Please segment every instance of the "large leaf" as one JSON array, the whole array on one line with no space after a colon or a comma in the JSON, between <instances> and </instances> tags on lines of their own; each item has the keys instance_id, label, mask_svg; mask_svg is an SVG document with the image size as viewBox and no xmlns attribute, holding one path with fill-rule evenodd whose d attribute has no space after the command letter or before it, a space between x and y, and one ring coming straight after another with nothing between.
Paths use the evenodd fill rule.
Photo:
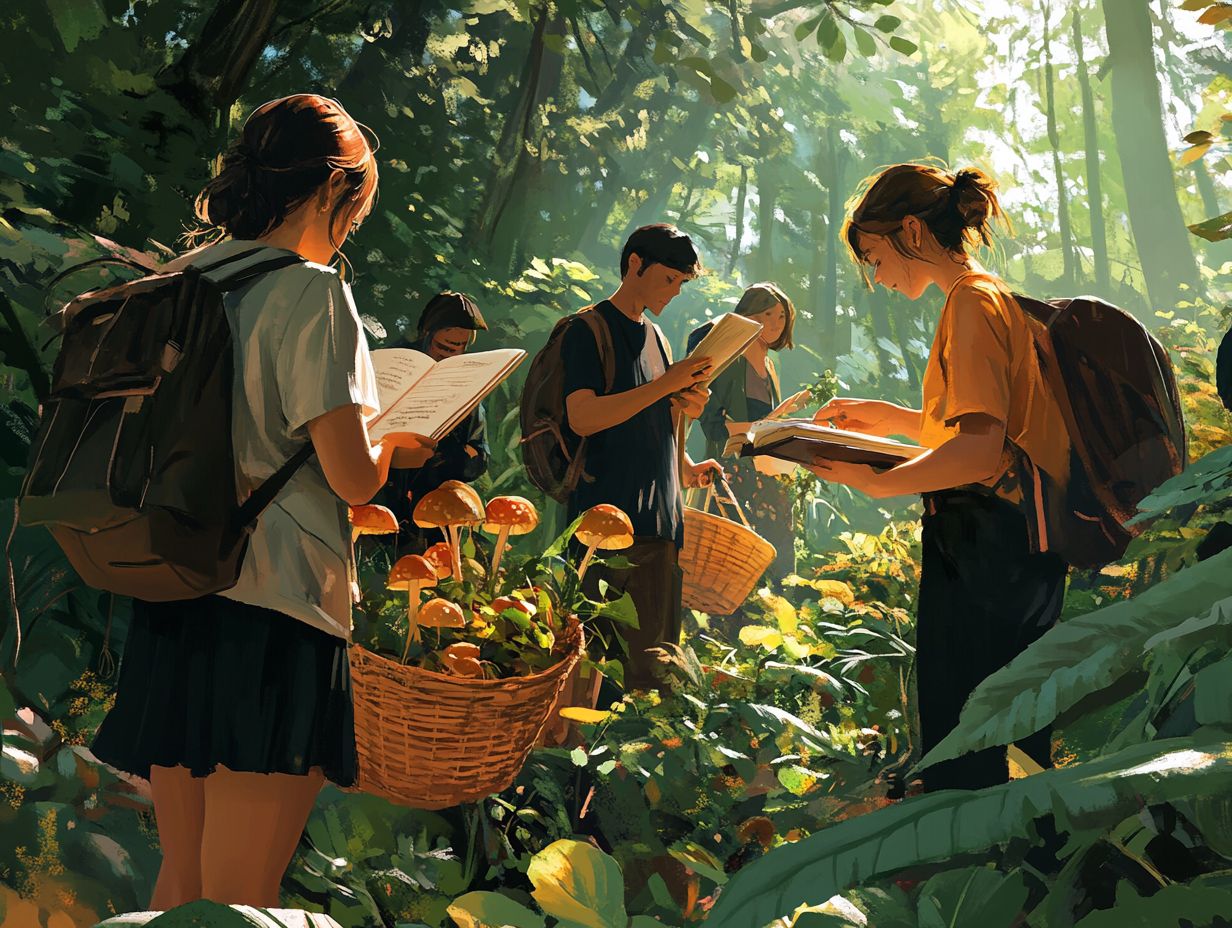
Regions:
<instances>
[{"instance_id":1,"label":"large leaf","mask_svg":"<svg viewBox=\"0 0 1232 928\"><path fill-rule=\"evenodd\" d=\"M557 919L561 928L626 928L628 919L624 905L624 877L616 860L588 843L571 840L557 840L534 856L528 868L528 875L535 888L532 894L545 913Z\"/></svg>"},{"instance_id":2,"label":"large leaf","mask_svg":"<svg viewBox=\"0 0 1232 928\"><path fill-rule=\"evenodd\" d=\"M1126 523L1131 525L1153 518L1163 512L1188 504L1207 504L1224 500L1232 489L1232 446L1223 446L1205 455L1191 464L1180 473L1162 483L1138 504L1139 513Z\"/></svg>"},{"instance_id":3,"label":"large leaf","mask_svg":"<svg viewBox=\"0 0 1232 928\"><path fill-rule=\"evenodd\" d=\"M939 874L928 880L921 889L919 896L918 920L919 928L949 928L956 925L979 926L983 928L1012 928L1016 923L1029 893L1021 872L1007 875L986 867L974 867Z\"/></svg>"},{"instance_id":4,"label":"large leaf","mask_svg":"<svg viewBox=\"0 0 1232 928\"><path fill-rule=\"evenodd\" d=\"M969 697L956 728L919 762L917 769L979 749L1008 744L1043 728L1091 693L1101 691L1141 664L1144 651L1182 636L1232 627L1232 597L1228 597L1227 573L1232 567L1232 548L1173 575L1130 600L1121 601L1054 627L1005 667L986 678Z\"/></svg>"},{"instance_id":5,"label":"large leaf","mask_svg":"<svg viewBox=\"0 0 1232 928\"><path fill-rule=\"evenodd\" d=\"M456 899L448 908L447 912L459 928L543 928L545 921L543 917L515 901L498 893L477 891L468 893Z\"/></svg>"},{"instance_id":6,"label":"large leaf","mask_svg":"<svg viewBox=\"0 0 1232 928\"><path fill-rule=\"evenodd\" d=\"M1232 891L1226 874L1213 874L1208 877L1200 877L1191 883L1166 886L1148 897L1141 897L1126 888L1126 893L1119 894L1118 904L1112 908L1093 912L1079 922L1077 928L1156 928L1163 925L1182 925L1187 923L1196 926L1227 924L1223 919L1232 911ZM1212 885L1216 881L1223 885Z\"/></svg>"},{"instance_id":7,"label":"large leaf","mask_svg":"<svg viewBox=\"0 0 1232 928\"><path fill-rule=\"evenodd\" d=\"M944 791L925 795L833 825L797 843L780 846L742 870L730 881L707 919L707 928L744 928L765 925L792 912L799 905L824 900L852 886L923 863L942 861L983 852L1013 839L1029 837L1032 821L1053 812L1059 829L1073 833L1102 832L1146 804L1194 796L1215 795L1232 788L1232 742L1209 734L1203 739L1185 738L1137 745L1095 761L1044 772L980 791Z\"/></svg>"}]
</instances>

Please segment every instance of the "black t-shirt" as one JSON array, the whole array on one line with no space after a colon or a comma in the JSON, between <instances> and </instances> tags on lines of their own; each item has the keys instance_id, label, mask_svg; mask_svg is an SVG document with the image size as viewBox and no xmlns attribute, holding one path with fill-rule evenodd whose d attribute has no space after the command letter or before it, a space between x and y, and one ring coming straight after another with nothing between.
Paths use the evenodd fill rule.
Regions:
<instances>
[{"instance_id":1,"label":"black t-shirt","mask_svg":"<svg viewBox=\"0 0 1232 928\"><path fill-rule=\"evenodd\" d=\"M673 430L670 400L664 398L617 426L593 434L587 441L585 471L596 479L581 482L568 501L567 511L570 521L587 508L600 503L616 505L630 517L635 535L671 539L684 544L677 444ZM648 382L667 366L667 355L649 322L633 322L606 300L595 306L611 332L614 354L614 379L610 394L623 393ZM605 395L604 373L594 336L587 325L575 323L565 332L561 349L566 397L578 390L590 389L597 395Z\"/></svg>"}]
</instances>

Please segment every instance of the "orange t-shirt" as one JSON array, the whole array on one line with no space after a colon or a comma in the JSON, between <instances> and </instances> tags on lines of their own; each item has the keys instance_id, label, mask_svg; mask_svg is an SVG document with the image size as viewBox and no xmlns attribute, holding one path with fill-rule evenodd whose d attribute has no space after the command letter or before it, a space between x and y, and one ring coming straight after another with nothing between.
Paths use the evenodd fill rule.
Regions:
<instances>
[{"instance_id":1,"label":"orange t-shirt","mask_svg":"<svg viewBox=\"0 0 1232 928\"><path fill-rule=\"evenodd\" d=\"M957 417L980 412L1006 424L1006 437L1024 451L1034 466L1046 472L1061 486L1068 480L1070 444L1061 411L1040 370L1029 320L1002 282L992 275L974 271L958 279L947 294L922 383L923 398L920 443L933 449L957 435ZM1014 503L1023 499L1014 467L1014 455L1007 441L997 473L982 483Z\"/></svg>"}]
</instances>

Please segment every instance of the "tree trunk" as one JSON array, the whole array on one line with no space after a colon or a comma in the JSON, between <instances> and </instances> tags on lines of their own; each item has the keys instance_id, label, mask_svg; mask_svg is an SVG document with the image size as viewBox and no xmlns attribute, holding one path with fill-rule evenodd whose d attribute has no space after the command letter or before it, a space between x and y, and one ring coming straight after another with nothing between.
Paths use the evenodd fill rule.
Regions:
<instances>
[{"instance_id":1,"label":"tree trunk","mask_svg":"<svg viewBox=\"0 0 1232 928\"><path fill-rule=\"evenodd\" d=\"M1192 162L1192 169L1194 173L1197 189L1203 204L1203 210L1206 217L1214 217L1222 214L1216 188L1202 158Z\"/></svg>"},{"instance_id":2,"label":"tree trunk","mask_svg":"<svg viewBox=\"0 0 1232 928\"><path fill-rule=\"evenodd\" d=\"M1199 284L1197 268L1176 194L1175 181L1164 129L1159 86L1155 71L1150 14L1144 0L1102 0L1111 69L1112 122L1120 157L1131 227L1151 303L1160 310L1172 307L1179 298L1182 284L1197 289Z\"/></svg>"},{"instance_id":3,"label":"tree trunk","mask_svg":"<svg viewBox=\"0 0 1232 928\"><path fill-rule=\"evenodd\" d=\"M1072 19L1073 41L1082 101L1085 155L1085 169L1088 194L1095 283L1099 292L1106 294L1110 287L1110 272L1103 205L1099 138L1095 105L1090 78L1084 58L1080 8L1076 4Z\"/></svg>"},{"instance_id":4,"label":"tree trunk","mask_svg":"<svg viewBox=\"0 0 1232 928\"><path fill-rule=\"evenodd\" d=\"M715 109L700 100L695 109L691 110L683 124L679 126L666 141L660 153L656 152L654 160L662 166L650 187L649 195L635 210L630 221L630 228L636 228L649 223L664 221L663 217L675 185L684 172L676 165L676 161L687 162L705 137L715 113Z\"/></svg>"},{"instance_id":5,"label":"tree trunk","mask_svg":"<svg viewBox=\"0 0 1232 928\"><path fill-rule=\"evenodd\" d=\"M221 128L219 116L227 112L243 91L253 69L269 39L279 4L277 0L218 0L197 38L171 67L158 76L160 86L178 99L187 110L215 130Z\"/></svg>"},{"instance_id":6,"label":"tree trunk","mask_svg":"<svg viewBox=\"0 0 1232 928\"><path fill-rule=\"evenodd\" d=\"M885 301L876 292L870 293L861 280L858 286L856 305L862 310L867 309L871 324L873 348L878 361L879 373L878 381L883 382L889 378L895 366L892 354L885 347L882 340L893 343L893 333Z\"/></svg>"},{"instance_id":7,"label":"tree trunk","mask_svg":"<svg viewBox=\"0 0 1232 928\"><path fill-rule=\"evenodd\" d=\"M837 353L834 348L836 340L836 319L832 303L827 302L829 289L826 279L826 267L828 263L829 241L825 212L819 207L810 211L810 236L812 243L809 276L809 301L819 324L820 342L816 349L827 365L832 367Z\"/></svg>"},{"instance_id":8,"label":"tree trunk","mask_svg":"<svg viewBox=\"0 0 1232 928\"><path fill-rule=\"evenodd\" d=\"M535 115L544 99L554 93L559 80L559 55L553 55L555 67L547 67L548 80L544 81L547 51L545 40L550 24L559 24L560 14L553 15L547 4L539 9L516 99L509 109L493 155L492 171L482 199L472 216L468 231L469 239L479 245L496 268L506 270L513 253L513 239L507 235L497 236L502 219L513 200L525 193L515 182L520 172L524 171L528 145L533 146L539 131L535 125Z\"/></svg>"},{"instance_id":9,"label":"tree trunk","mask_svg":"<svg viewBox=\"0 0 1232 928\"><path fill-rule=\"evenodd\" d=\"M740 180L737 188L734 238L726 272L726 276L731 277L734 271L740 255L745 226L745 202L747 197L748 179L748 168L746 163L740 163Z\"/></svg>"},{"instance_id":10,"label":"tree trunk","mask_svg":"<svg viewBox=\"0 0 1232 928\"><path fill-rule=\"evenodd\" d=\"M842 249L840 233L844 218L846 186L845 173L847 153L840 141L837 122L832 121L828 124L826 132L829 155L828 159L832 174L829 180L826 231L826 260L821 305L822 311L827 313L832 322L834 337L830 344L830 349L834 358L851 351L851 318L839 304L838 295L839 274L838 270L839 254Z\"/></svg>"},{"instance_id":11,"label":"tree trunk","mask_svg":"<svg viewBox=\"0 0 1232 928\"><path fill-rule=\"evenodd\" d=\"M757 170L758 224L757 275L758 280L767 280L773 277L775 265L773 244L775 215L775 203L778 195L777 182L767 164Z\"/></svg>"},{"instance_id":12,"label":"tree trunk","mask_svg":"<svg viewBox=\"0 0 1232 928\"><path fill-rule=\"evenodd\" d=\"M1056 117L1054 75L1052 62L1050 32L1051 6L1047 0L1042 3L1043 23L1043 48L1045 73L1047 133L1050 145L1058 199L1058 218L1063 266L1063 282L1066 287L1072 286L1077 277L1073 237L1069 213L1068 193L1066 188L1060 150L1060 143Z\"/></svg>"},{"instance_id":13,"label":"tree trunk","mask_svg":"<svg viewBox=\"0 0 1232 928\"><path fill-rule=\"evenodd\" d=\"M389 13L392 26L391 34L375 41L365 42L347 73L337 85L337 97L349 106L352 98L362 98L386 73L390 63L406 60L418 61L422 56L431 32L431 0L416 0L410 4L391 6ZM376 107L380 105L378 96Z\"/></svg>"}]
</instances>

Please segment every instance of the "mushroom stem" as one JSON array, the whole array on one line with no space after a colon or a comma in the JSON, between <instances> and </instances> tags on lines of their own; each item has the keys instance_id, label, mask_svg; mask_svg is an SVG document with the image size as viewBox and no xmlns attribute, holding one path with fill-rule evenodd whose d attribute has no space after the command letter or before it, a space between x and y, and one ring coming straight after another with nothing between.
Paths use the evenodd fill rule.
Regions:
<instances>
[{"instance_id":1,"label":"mushroom stem","mask_svg":"<svg viewBox=\"0 0 1232 928\"><path fill-rule=\"evenodd\" d=\"M597 547L597 543L589 546L579 566L578 575L579 581L583 579L589 564Z\"/></svg>"},{"instance_id":2,"label":"mushroom stem","mask_svg":"<svg viewBox=\"0 0 1232 928\"><path fill-rule=\"evenodd\" d=\"M507 544L511 526L505 525L501 525L496 542L491 566L492 584L495 584L497 574L503 551Z\"/></svg>"},{"instance_id":3,"label":"mushroom stem","mask_svg":"<svg viewBox=\"0 0 1232 928\"><path fill-rule=\"evenodd\" d=\"M458 582L462 582L462 574L460 553L461 533L460 526L456 525L448 525L446 528L452 555L454 577Z\"/></svg>"},{"instance_id":4,"label":"mushroom stem","mask_svg":"<svg viewBox=\"0 0 1232 928\"><path fill-rule=\"evenodd\" d=\"M408 626L407 637L401 662L405 665L411 643L420 640L420 631L417 618L419 603L420 585L413 582L408 584Z\"/></svg>"}]
</instances>

